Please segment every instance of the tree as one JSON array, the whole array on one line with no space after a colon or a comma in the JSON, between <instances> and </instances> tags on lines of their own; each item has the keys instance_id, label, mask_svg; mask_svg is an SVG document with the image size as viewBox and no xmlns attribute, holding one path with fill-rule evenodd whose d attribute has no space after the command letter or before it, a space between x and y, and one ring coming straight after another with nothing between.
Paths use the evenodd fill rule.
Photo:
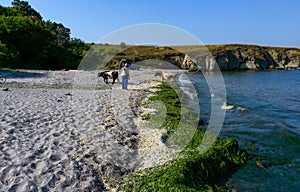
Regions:
<instances>
[{"instance_id":1,"label":"tree","mask_svg":"<svg viewBox=\"0 0 300 192\"><path fill-rule=\"evenodd\" d=\"M24 1L17 0L13 0L12 5L12 6L20 11L24 12L26 15L32 18L38 19L38 20L42 21L42 16L34 9L30 6L28 2Z\"/></svg>"},{"instance_id":2,"label":"tree","mask_svg":"<svg viewBox=\"0 0 300 192\"><path fill-rule=\"evenodd\" d=\"M49 30L53 32L56 37L55 42L56 40L57 45L61 46L61 45L65 44L69 39L70 41L70 29L65 27L64 25L60 23L52 22L48 20L46 23L47 27L48 25Z\"/></svg>"},{"instance_id":3,"label":"tree","mask_svg":"<svg viewBox=\"0 0 300 192\"><path fill-rule=\"evenodd\" d=\"M15 68L38 68L38 65L46 65L46 60L47 55L46 53L49 48L54 40L52 33L48 30L46 25L42 22L33 21L30 17L16 16L7 16L9 17L0 16L0 32L1 34L0 39L2 43L7 45L7 49L14 55L16 56L12 62L10 67Z\"/></svg>"},{"instance_id":4,"label":"tree","mask_svg":"<svg viewBox=\"0 0 300 192\"><path fill-rule=\"evenodd\" d=\"M126 48L126 43L125 42L121 42L120 45L122 49L125 48Z\"/></svg>"},{"instance_id":5,"label":"tree","mask_svg":"<svg viewBox=\"0 0 300 192\"><path fill-rule=\"evenodd\" d=\"M78 65L79 65L81 60L85 55L90 48L91 47L87 45L80 39L76 38L72 38L66 43L65 47L67 48L68 55L69 61L68 59L69 64L67 68L77 69Z\"/></svg>"},{"instance_id":6,"label":"tree","mask_svg":"<svg viewBox=\"0 0 300 192\"><path fill-rule=\"evenodd\" d=\"M4 7L0 5L0 67L20 68L31 69L77 69L78 65L90 46L86 45L83 41L77 38L71 39L70 36L71 31L63 25L64 24L48 21L43 21L39 13L34 10L26 1L14 0L12 3L13 7Z\"/></svg>"},{"instance_id":7,"label":"tree","mask_svg":"<svg viewBox=\"0 0 300 192\"><path fill-rule=\"evenodd\" d=\"M5 67L7 62L8 62L9 58L9 52L5 44L2 44L0 40L0 67Z\"/></svg>"}]
</instances>

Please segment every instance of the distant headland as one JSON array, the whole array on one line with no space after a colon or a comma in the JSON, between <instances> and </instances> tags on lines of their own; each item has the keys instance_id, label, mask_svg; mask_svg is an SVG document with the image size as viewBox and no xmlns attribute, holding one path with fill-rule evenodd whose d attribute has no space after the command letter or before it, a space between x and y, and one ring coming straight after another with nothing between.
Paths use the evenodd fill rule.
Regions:
<instances>
[{"instance_id":1,"label":"distant headland","mask_svg":"<svg viewBox=\"0 0 300 192\"><path fill-rule=\"evenodd\" d=\"M192 45L168 47L146 46L129 46L117 53L115 57L108 62L104 67L111 69L117 67L119 59L126 58L133 63L151 59L165 61L171 63L181 69L193 71L199 70L204 71L212 71L216 69L217 64L222 71L247 70L275 70L296 69L300 67L300 48L295 48L277 47L253 45L239 44L218 44L214 45ZM109 46L113 46L111 45L97 45L97 47Z\"/></svg>"}]
</instances>

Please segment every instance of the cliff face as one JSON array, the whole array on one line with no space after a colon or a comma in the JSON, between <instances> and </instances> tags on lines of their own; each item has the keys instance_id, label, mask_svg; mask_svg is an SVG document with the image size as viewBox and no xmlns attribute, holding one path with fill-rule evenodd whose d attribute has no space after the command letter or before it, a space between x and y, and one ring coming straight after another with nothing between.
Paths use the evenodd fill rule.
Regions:
<instances>
[{"instance_id":1,"label":"cliff face","mask_svg":"<svg viewBox=\"0 0 300 192\"><path fill-rule=\"evenodd\" d=\"M221 70L254 70L277 69L292 69L300 67L300 49L296 48L270 47L254 45L234 44L226 44L224 45L186 46L163 47L147 46L135 46L127 48L123 52L116 54L115 58L109 62L108 61L107 67L112 68L117 68L121 59L125 57L126 58L133 63L137 63L141 61L152 59L165 61L174 65L179 68L194 71L199 69L203 71L214 71L218 65Z\"/></svg>"},{"instance_id":2,"label":"cliff face","mask_svg":"<svg viewBox=\"0 0 300 192\"><path fill-rule=\"evenodd\" d=\"M179 68L192 71L196 71L198 69L197 66L200 66L195 62L186 54L181 54L183 55L171 56L165 56L164 61L171 63L175 65Z\"/></svg>"},{"instance_id":3,"label":"cliff face","mask_svg":"<svg viewBox=\"0 0 300 192\"><path fill-rule=\"evenodd\" d=\"M294 69L300 67L300 49L294 48L267 47L258 46L254 45L209 45L207 47L211 54L212 55L207 54L197 57L193 64L197 65L201 70L213 71L218 64L221 70L254 70L277 69ZM186 63L182 63L182 68L186 67Z\"/></svg>"}]
</instances>

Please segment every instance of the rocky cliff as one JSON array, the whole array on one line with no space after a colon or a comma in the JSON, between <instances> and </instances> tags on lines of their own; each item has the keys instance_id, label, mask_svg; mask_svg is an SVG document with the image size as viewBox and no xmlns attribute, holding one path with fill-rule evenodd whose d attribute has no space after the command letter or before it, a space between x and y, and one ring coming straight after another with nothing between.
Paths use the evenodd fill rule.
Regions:
<instances>
[{"instance_id":1,"label":"rocky cliff","mask_svg":"<svg viewBox=\"0 0 300 192\"><path fill-rule=\"evenodd\" d=\"M300 49L294 48L269 47L253 45L219 45L214 46L208 46L208 48L214 57L219 66L221 70L253 70L276 69L285 69L296 68L300 67Z\"/></svg>"},{"instance_id":2,"label":"rocky cliff","mask_svg":"<svg viewBox=\"0 0 300 192\"><path fill-rule=\"evenodd\" d=\"M199 69L203 71L215 71L218 65L221 70L255 70L278 69L294 69L300 67L300 49L296 48L271 47L254 45L234 44L225 44L223 45L180 46L168 47L144 46L131 46L116 55L106 66L109 69L115 68L119 65L119 61L123 58L127 58L133 63L139 63L137 62L153 59L159 61L165 61L174 65L179 68L194 71Z\"/></svg>"},{"instance_id":3,"label":"rocky cliff","mask_svg":"<svg viewBox=\"0 0 300 192\"><path fill-rule=\"evenodd\" d=\"M228 45L208 45L206 46L208 50L204 53L198 55L194 53L191 59L186 55L180 59L176 59L182 61L180 65L182 69L187 69L194 70L196 66L202 70L212 71L216 69L217 64L221 70L255 70L278 69L295 69L300 67L300 49L296 48L269 47L253 45L237 45L239 44L232 45Z\"/></svg>"}]
</instances>

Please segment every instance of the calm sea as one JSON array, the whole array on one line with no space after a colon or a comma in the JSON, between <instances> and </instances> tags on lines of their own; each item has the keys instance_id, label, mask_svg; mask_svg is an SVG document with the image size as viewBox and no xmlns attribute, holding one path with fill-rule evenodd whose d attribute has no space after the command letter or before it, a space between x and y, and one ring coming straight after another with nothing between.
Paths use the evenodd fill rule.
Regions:
<instances>
[{"instance_id":1,"label":"calm sea","mask_svg":"<svg viewBox=\"0 0 300 192\"><path fill-rule=\"evenodd\" d=\"M238 140L240 147L248 150L253 158L247 165L238 170L228 181L228 186L233 186L239 191L300 191L300 70L292 71L251 72L227 72L223 73L226 88L227 98L227 105L233 108L227 110L224 124L219 135L221 137L232 137ZM204 77L198 74L192 74L189 76L193 83L198 93L201 110L201 117L209 121L210 108L213 101ZM256 166L256 161L262 162L266 167L266 169L262 169Z\"/></svg>"}]
</instances>

